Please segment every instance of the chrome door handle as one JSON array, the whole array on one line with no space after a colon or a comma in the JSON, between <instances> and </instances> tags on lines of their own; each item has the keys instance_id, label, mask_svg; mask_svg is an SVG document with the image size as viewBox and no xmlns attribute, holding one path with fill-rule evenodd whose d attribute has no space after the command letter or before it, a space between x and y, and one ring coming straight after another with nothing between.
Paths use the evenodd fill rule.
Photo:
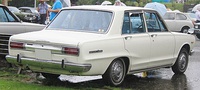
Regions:
<instances>
[{"instance_id":1,"label":"chrome door handle","mask_svg":"<svg viewBox=\"0 0 200 90\"><path fill-rule=\"evenodd\" d=\"M126 35L125 40L131 39L133 37L131 36L127 36Z\"/></svg>"},{"instance_id":2,"label":"chrome door handle","mask_svg":"<svg viewBox=\"0 0 200 90\"><path fill-rule=\"evenodd\" d=\"M149 36L153 37L156 37L158 35L156 34L153 34Z\"/></svg>"}]
</instances>

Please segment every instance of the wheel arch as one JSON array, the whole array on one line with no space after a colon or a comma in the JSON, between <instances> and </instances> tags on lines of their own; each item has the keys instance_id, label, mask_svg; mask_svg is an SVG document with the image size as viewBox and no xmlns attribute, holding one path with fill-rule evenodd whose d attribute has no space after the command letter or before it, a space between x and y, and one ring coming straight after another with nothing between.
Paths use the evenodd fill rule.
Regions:
<instances>
[{"instance_id":1,"label":"wheel arch","mask_svg":"<svg viewBox=\"0 0 200 90\"><path fill-rule=\"evenodd\" d=\"M190 45L188 44L184 44L180 50L179 51L180 53L181 49L185 48L187 51L189 55L190 49Z\"/></svg>"},{"instance_id":2,"label":"wheel arch","mask_svg":"<svg viewBox=\"0 0 200 90\"><path fill-rule=\"evenodd\" d=\"M189 55L190 49L190 45L187 43L183 45L182 46L177 52L175 55L176 59L177 58L182 49L185 48L187 51ZM174 60L172 65L175 64L176 60L177 59Z\"/></svg>"},{"instance_id":3,"label":"wheel arch","mask_svg":"<svg viewBox=\"0 0 200 90\"><path fill-rule=\"evenodd\" d=\"M126 69L126 75L129 69L130 63L130 59L127 57L118 57L124 60Z\"/></svg>"},{"instance_id":4,"label":"wheel arch","mask_svg":"<svg viewBox=\"0 0 200 90\"><path fill-rule=\"evenodd\" d=\"M124 80L124 79L126 76L129 65L129 58L127 57L118 57L114 59L113 59L111 63L104 74L103 73L102 78L105 84L112 86L118 86L122 84ZM117 63L119 64L116 64Z\"/></svg>"},{"instance_id":5,"label":"wheel arch","mask_svg":"<svg viewBox=\"0 0 200 90\"><path fill-rule=\"evenodd\" d=\"M190 29L190 27L186 25L187 26L183 26L181 29L181 32L183 32L184 28Z\"/></svg>"},{"instance_id":6,"label":"wheel arch","mask_svg":"<svg viewBox=\"0 0 200 90\"><path fill-rule=\"evenodd\" d=\"M128 57L124 56L120 57L118 57L112 60L108 67L107 68L104 73L108 70L108 68L113 61L117 59L122 59L124 61L126 69L126 73L125 73L126 75L129 69L130 63L130 59Z\"/></svg>"}]
</instances>

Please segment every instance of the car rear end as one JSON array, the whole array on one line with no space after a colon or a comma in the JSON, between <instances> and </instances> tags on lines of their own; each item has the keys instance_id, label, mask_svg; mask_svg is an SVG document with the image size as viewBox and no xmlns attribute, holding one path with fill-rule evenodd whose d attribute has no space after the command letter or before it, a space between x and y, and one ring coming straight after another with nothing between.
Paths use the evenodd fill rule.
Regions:
<instances>
[{"instance_id":1,"label":"car rear end","mask_svg":"<svg viewBox=\"0 0 200 90\"><path fill-rule=\"evenodd\" d=\"M113 17L113 13L110 11L95 10L81 9L80 8L76 9L72 8L73 9L66 9L61 11L56 17L45 29L45 30L34 32L15 35L10 38L9 47L9 55L6 56L7 62L14 63L22 67L28 67L32 70L38 72L42 72L56 74L74 74L78 75L88 73L92 66L93 61L91 61L93 57L84 56L82 55L93 53L99 53L103 51L96 49L95 45L99 47L100 44L93 44L96 43L100 43L98 40L104 41L102 38L106 36L107 31L109 27L112 22ZM96 69L91 69L96 73L94 74L99 74ZM97 68L100 63L95 63ZM106 70L101 70L101 73L105 71ZM100 46L104 46L105 42L104 44ZM120 43L122 42L117 42ZM110 63L105 63L108 64ZM105 68L107 67L102 67Z\"/></svg>"},{"instance_id":2,"label":"car rear end","mask_svg":"<svg viewBox=\"0 0 200 90\"><path fill-rule=\"evenodd\" d=\"M78 61L79 55L79 43L85 39L85 38L81 36L80 32L78 36L73 37L69 37L70 35L68 34L73 34L74 33L59 31L53 31L45 30L47 31L42 31L29 33L17 35L12 36L10 40L9 47L9 55L6 56L7 61L11 63L13 63L20 66L24 68L29 67L31 70L39 72L43 72L57 74L76 74L88 71L91 67L91 64L85 63L84 64L84 60L82 61ZM65 38L79 38L78 40L76 39L62 39ZM54 34L55 33L59 34L54 37L50 36ZM32 39L24 39L24 37L28 37L27 36ZM42 37L43 34L48 34L43 36ZM92 36L87 34L86 36Z\"/></svg>"}]
</instances>

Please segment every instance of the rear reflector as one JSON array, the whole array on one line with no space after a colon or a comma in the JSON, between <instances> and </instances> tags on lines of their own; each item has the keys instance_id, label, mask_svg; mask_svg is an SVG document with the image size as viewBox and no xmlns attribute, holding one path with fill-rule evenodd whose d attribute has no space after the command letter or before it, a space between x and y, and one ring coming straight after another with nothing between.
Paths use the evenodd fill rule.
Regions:
<instances>
[{"instance_id":1,"label":"rear reflector","mask_svg":"<svg viewBox=\"0 0 200 90\"><path fill-rule=\"evenodd\" d=\"M24 48L24 43L14 42L10 42L10 46L11 48L22 49Z\"/></svg>"}]
</instances>

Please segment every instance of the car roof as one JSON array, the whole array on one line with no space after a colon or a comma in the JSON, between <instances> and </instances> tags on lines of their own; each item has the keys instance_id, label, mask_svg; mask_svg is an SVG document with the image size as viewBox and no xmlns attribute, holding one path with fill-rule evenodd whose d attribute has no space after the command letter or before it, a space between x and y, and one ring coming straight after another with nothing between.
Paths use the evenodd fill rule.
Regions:
<instances>
[{"instance_id":1,"label":"car roof","mask_svg":"<svg viewBox=\"0 0 200 90\"><path fill-rule=\"evenodd\" d=\"M5 5L1 4L0 5L2 7L7 7Z\"/></svg>"},{"instance_id":2,"label":"car roof","mask_svg":"<svg viewBox=\"0 0 200 90\"><path fill-rule=\"evenodd\" d=\"M12 6L6 6L9 8L16 8L18 7Z\"/></svg>"},{"instance_id":3,"label":"car roof","mask_svg":"<svg viewBox=\"0 0 200 90\"><path fill-rule=\"evenodd\" d=\"M20 7L18 8L25 9L34 9L34 7Z\"/></svg>"},{"instance_id":4,"label":"car roof","mask_svg":"<svg viewBox=\"0 0 200 90\"><path fill-rule=\"evenodd\" d=\"M119 11L134 10L151 10L155 11L155 10L148 8L138 7L124 6L109 6L95 5L85 5L81 6L77 6L62 8L65 9L87 9L91 10L89 9L96 10L100 10L115 11Z\"/></svg>"},{"instance_id":5,"label":"car roof","mask_svg":"<svg viewBox=\"0 0 200 90\"><path fill-rule=\"evenodd\" d=\"M184 12L176 11L167 11L167 13L182 13Z\"/></svg>"}]
</instances>

